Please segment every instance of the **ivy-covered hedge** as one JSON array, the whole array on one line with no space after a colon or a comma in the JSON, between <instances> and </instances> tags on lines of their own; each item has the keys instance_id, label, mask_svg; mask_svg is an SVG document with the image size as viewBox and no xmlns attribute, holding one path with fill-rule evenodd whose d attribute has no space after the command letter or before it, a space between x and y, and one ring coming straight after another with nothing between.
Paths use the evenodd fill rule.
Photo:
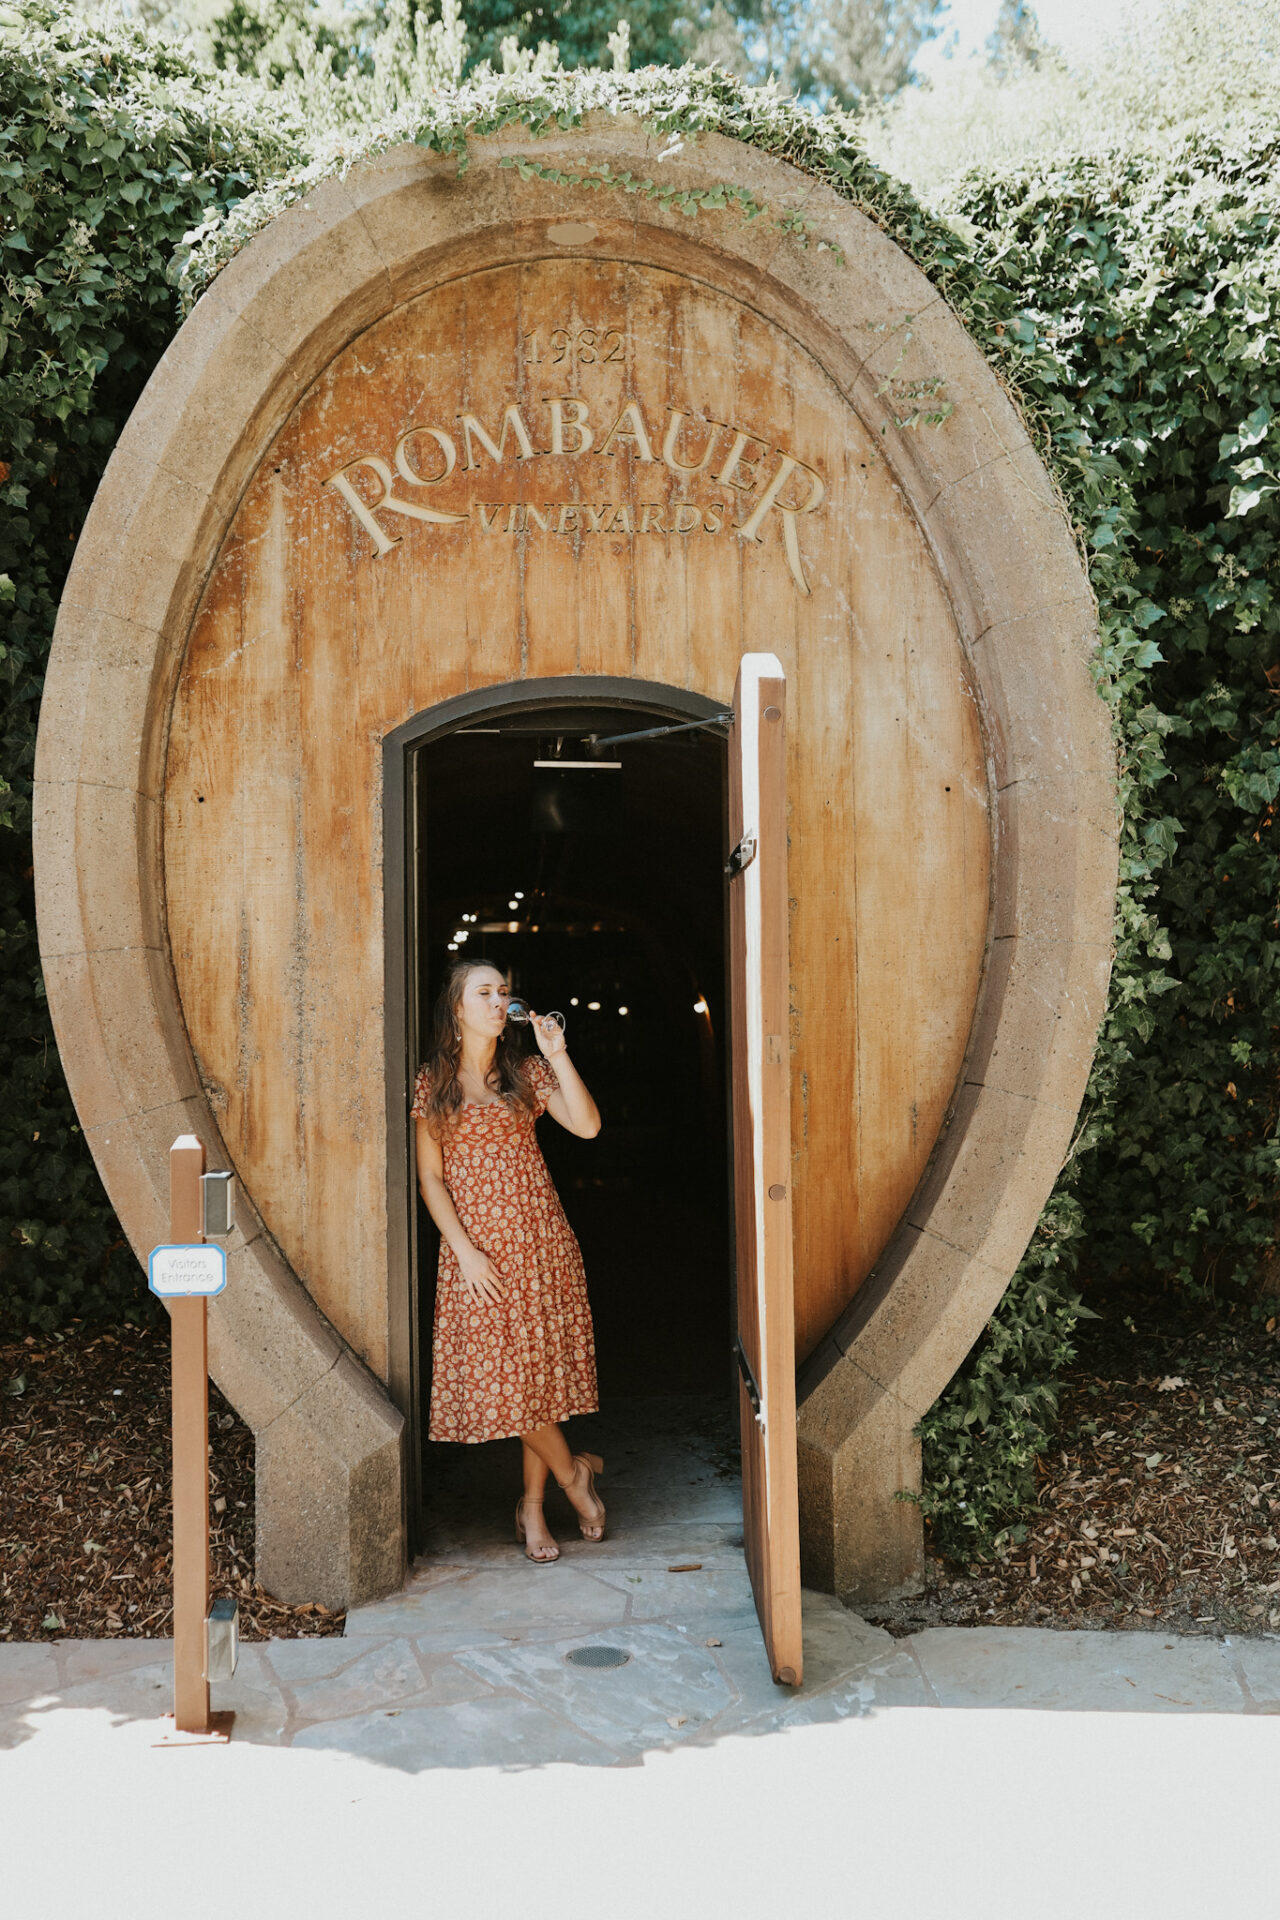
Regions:
<instances>
[{"instance_id":1,"label":"ivy-covered hedge","mask_svg":"<svg viewBox=\"0 0 1280 1920\"><path fill-rule=\"evenodd\" d=\"M947 1545L969 1553L990 1551L1032 1487L1032 1465L1054 1422L1054 1382L1071 1326L1069 1284L1131 1271L1145 1283L1247 1299L1277 1230L1280 842L1274 826L1280 783L1280 656L1276 585L1280 532L1280 137L1260 126L1253 135L1186 134L1171 149L1078 160L1033 174L966 180L951 202L973 239L976 263L1018 301L1025 356L1021 388L1048 436L1052 461L1088 541L1121 754L1124 824L1114 983L1074 1158L980 1350L925 1421L927 1508Z\"/></svg>"},{"instance_id":2,"label":"ivy-covered hedge","mask_svg":"<svg viewBox=\"0 0 1280 1920\"><path fill-rule=\"evenodd\" d=\"M0 405L14 469L0 497L12 587L3 751L13 789L2 966L19 1033L0 1063L11 1087L0 1132L0 1303L37 1319L123 1298L126 1269L53 1066L31 943L25 839L34 707L58 586L102 459L142 376L179 317L164 271L188 303L255 228L319 177L404 138L464 161L470 136L527 125L531 167L539 134L599 109L637 113L673 150L707 130L744 140L822 179L887 230L947 296L1020 403L1074 516L1100 605L1099 684L1114 714L1124 818L1114 991L1075 1151L1015 1280L969 1364L925 1421L927 1506L946 1544L989 1551L1027 1493L1079 1305L1076 1278L1131 1265L1160 1285L1245 1287L1275 1227L1277 1038L1275 801L1280 788L1274 701L1276 616L1272 593L1278 514L1276 341L1280 286L1275 220L1280 143L1271 131L1185 134L1175 148L1065 161L1034 175L966 180L941 220L870 165L841 116L813 116L718 73L521 75L441 86L388 122L309 150L295 125L267 135L268 111L127 36L121 57L85 29L62 25L42 34L18 80L6 74L4 212L23 211L29 260L10 265L3 292L19 359L0 363ZM46 173L35 128L51 73L71 104L74 174ZM728 204L713 191L684 198L691 219L774 218L803 246L825 238L786 209ZM101 124L118 113L138 129L112 164L134 168L103 193ZM660 162L652 180L595 176L581 190L665 193ZM72 269L66 217L77 199L94 211ZM19 414L35 417L19 452Z\"/></svg>"},{"instance_id":3,"label":"ivy-covered hedge","mask_svg":"<svg viewBox=\"0 0 1280 1920\"><path fill-rule=\"evenodd\" d=\"M0 1079L0 1317L48 1330L69 1316L140 1313L148 1298L82 1138L53 1044L35 941L31 848L31 788L38 707L57 605L76 539L109 454L145 381L175 329L178 306L167 276L176 247L211 207L222 211L298 156L298 146L247 86L196 73L181 55L119 25L107 32L35 9L0 18L0 632Z\"/></svg>"}]
</instances>

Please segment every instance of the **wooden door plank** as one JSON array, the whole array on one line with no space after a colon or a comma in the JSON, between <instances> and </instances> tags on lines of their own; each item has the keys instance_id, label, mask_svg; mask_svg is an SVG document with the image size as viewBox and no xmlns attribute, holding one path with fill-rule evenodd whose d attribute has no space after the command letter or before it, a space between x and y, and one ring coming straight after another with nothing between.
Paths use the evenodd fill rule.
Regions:
<instances>
[{"instance_id":1,"label":"wooden door plank","mask_svg":"<svg viewBox=\"0 0 1280 1920\"><path fill-rule=\"evenodd\" d=\"M798 1686L803 1674L797 1492L788 1017L789 999L785 748L785 677L776 655L745 655L735 691L729 816L731 850L750 837L755 851L730 882L730 917L735 1213L740 1389L746 1554L764 1639L775 1680Z\"/></svg>"}]
</instances>

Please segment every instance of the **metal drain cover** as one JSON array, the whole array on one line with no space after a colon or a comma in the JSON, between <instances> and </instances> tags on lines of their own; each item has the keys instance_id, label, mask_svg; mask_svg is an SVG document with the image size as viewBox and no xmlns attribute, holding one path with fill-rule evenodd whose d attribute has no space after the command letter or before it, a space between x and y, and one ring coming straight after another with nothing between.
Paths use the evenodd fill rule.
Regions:
<instances>
[{"instance_id":1,"label":"metal drain cover","mask_svg":"<svg viewBox=\"0 0 1280 1920\"><path fill-rule=\"evenodd\" d=\"M621 1668L631 1660L631 1654L622 1648L604 1645L588 1645L570 1650L564 1657L568 1662L582 1668L601 1670Z\"/></svg>"}]
</instances>

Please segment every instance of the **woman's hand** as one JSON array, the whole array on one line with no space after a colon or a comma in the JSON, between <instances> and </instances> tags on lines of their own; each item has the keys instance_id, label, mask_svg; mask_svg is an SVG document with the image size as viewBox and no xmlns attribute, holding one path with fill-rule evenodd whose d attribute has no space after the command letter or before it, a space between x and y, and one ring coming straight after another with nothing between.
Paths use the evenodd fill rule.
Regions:
<instances>
[{"instance_id":1,"label":"woman's hand","mask_svg":"<svg viewBox=\"0 0 1280 1920\"><path fill-rule=\"evenodd\" d=\"M538 1046L542 1054L549 1059L566 1052L567 1044L564 1032L558 1021L550 1016L539 1016L530 1008L530 1023Z\"/></svg>"},{"instance_id":2,"label":"woman's hand","mask_svg":"<svg viewBox=\"0 0 1280 1920\"><path fill-rule=\"evenodd\" d=\"M464 1288L473 1303L497 1304L506 1290L506 1280L481 1249L471 1246L465 1255L458 1255L458 1263Z\"/></svg>"}]
</instances>

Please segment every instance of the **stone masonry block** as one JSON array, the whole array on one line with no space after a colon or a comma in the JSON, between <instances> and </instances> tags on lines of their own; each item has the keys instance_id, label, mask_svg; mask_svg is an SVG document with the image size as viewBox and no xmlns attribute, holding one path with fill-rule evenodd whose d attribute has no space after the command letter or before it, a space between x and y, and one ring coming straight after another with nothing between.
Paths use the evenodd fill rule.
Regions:
<instances>
[{"instance_id":1,"label":"stone masonry block","mask_svg":"<svg viewBox=\"0 0 1280 1920\"><path fill-rule=\"evenodd\" d=\"M193 1102L164 1107L153 1115L124 1114L84 1130L100 1176L127 1233L135 1255L144 1263L151 1248L169 1239L169 1191L167 1159L154 1151L153 1134L167 1131L163 1154L181 1133L194 1130L198 1121ZM139 1274L139 1287L146 1288L145 1275Z\"/></svg>"},{"instance_id":2,"label":"stone masonry block","mask_svg":"<svg viewBox=\"0 0 1280 1920\"><path fill-rule=\"evenodd\" d=\"M1119 824L1112 781L1098 775L1025 778L1000 791L997 802L998 873L992 936L996 939L1017 935L1043 941L1110 946L1118 870Z\"/></svg>"},{"instance_id":3,"label":"stone masonry block","mask_svg":"<svg viewBox=\"0 0 1280 1920\"><path fill-rule=\"evenodd\" d=\"M1075 1121L1075 1109L1054 1108L1034 1099L967 1084L958 1093L950 1125L907 1211L906 1222L931 1233L1011 1276L1024 1252L1055 1176L1065 1161Z\"/></svg>"},{"instance_id":4,"label":"stone masonry block","mask_svg":"<svg viewBox=\"0 0 1280 1920\"><path fill-rule=\"evenodd\" d=\"M856 405L877 435L885 421L897 442L893 463L909 458L916 475L916 495L922 506L934 500L945 489L1004 457L1019 454L1026 444L1025 427L1002 388L990 378L988 367L970 358L963 326L945 301L939 298L909 314L901 325L885 332L867 357L857 386ZM940 424L923 429L897 428L896 421L910 419L917 410L928 411L933 403L949 404L954 411Z\"/></svg>"},{"instance_id":5,"label":"stone masonry block","mask_svg":"<svg viewBox=\"0 0 1280 1920\"><path fill-rule=\"evenodd\" d=\"M93 508L81 533L63 599L72 606L105 608L120 620L162 632L174 611L191 598L209 494L207 487L182 474L131 455L122 440L113 453Z\"/></svg>"},{"instance_id":6,"label":"stone masonry block","mask_svg":"<svg viewBox=\"0 0 1280 1920\"><path fill-rule=\"evenodd\" d=\"M36 878L37 935L41 959L84 953L87 942L81 916L77 859L76 814L79 789L73 777L63 781L36 781L32 798L33 849Z\"/></svg>"},{"instance_id":7,"label":"stone masonry block","mask_svg":"<svg viewBox=\"0 0 1280 1920\"><path fill-rule=\"evenodd\" d=\"M732 256L739 265L766 275L781 247L795 245L776 224L776 216L786 210L776 187L770 195L761 169L748 167L735 180L770 210L749 221L736 207L705 210L694 216L700 245ZM732 144L709 136L691 146L672 144L650 159L647 170L657 186L680 190L704 188L709 180L716 180L717 148ZM645 233L673 231L685 237L694 223L681 208L638 194L630 201L639 243L643 247ZM604 195L580 188L563 189L556 217L592 220ZM521 182L516 174L512 200L513 217L538 218L535 181ZM801 176L793 175L787 185L794 185L796 206L808 196ZM575 155L568 152L557 164L572 169Z\"/></svg>"},{"instance_id":8,"label":"stone masonry block","mask_svg":"<svg viewBox=\"0 0 1280 1920\"><path fill-rule=\"evenodd\" d=\"M813 180L804 199L804 212L813 222L813 239L807 247L794 246L786 257L788 264L779 261L774 271L792 278L797 291L804 293L804 276L808 267L822 265L824 276L827 263L837 266L844 277L843 291L837 287L836 305L829 319L839 325L841 316L861 329L860 306L879 342L884 337L883 321L923 313L935 291L925 275L883 230L822 181ZM816 244L823 241L839 246L839 255ZM785 174L795 179L796 171L786 167ZM731 155L735 143L724 142Z\"/></svg>"},{"instance_id":9,"label":"stone masonry block","mask_svg":"<svg viewBox=\"0 0 1280 1920\"><path fill-rule=\"evenodd\" d=\"M785 288L799 308L815 315L846 348L849 368L856 372L937 303L939 296L927 278L879 229L817 181L804 196L793 203L809 224L807 243L788 235L769 261L771 278ZM763 195L774 208L786 197L775 193Z\"/></svg>"},{"instance_id":10,"label":"stone masonry block","mask_svg":"<svg viewBox=\"0 0 1280 1920\"><path fill-rule=\"evenodd\" d=\"M835 1528L834 1493L835 1474L830 1456L807 1445L803 1437L798 1437L797 1468L801 1572L802 1585L807 1589L829 1593L835 1590L834 1532Z\"/></svg>"},{"instance_id":11,"label":"stone masonry block","mask_svg":"<svg viewBox=\"0 0 1280 1920\"><path fill-rule=\"evenodd\" d=\"M125 1117L125 1100L117 1080L114 1060L98 1022L84 1019L84 1009L93 1003L89 956L79 953L43 957L42 970L56 1039L64 1029L69 1037L65 1046L59 1038L60 1056L81 1126L88 1131Z\"/></svg>"},{"instance_id":12,"label":"stone masonry block","mask_svg":"<svg viewBox=\"0 0 1280 1920\"><path fill-rule=\"evenodd\" d=\"M288 365L291 379L298 387L314 378L332 354L388 308L389 290L386 267L344 182L330 179L313 190L296 210L296 226L305 233L305 245L295 251L290 273L265 276L245 320ZM302 302L296 297L296 276L305 282L308 297Z\"/></svg>"},{"instance_id":13,"label":"stone masonry block","mask_svg":"<svg viewBox=\"0 0 1280 1920\"><path fill-rule=\"evenodd\" d=\"M297 263L310 259L324 271L325 254L312 252L342 233L358 210L360 194L352 191L352 183L364 181L368 169L362 166L356 175L329 178L316 184L306 195L283 210L232 257L200 295L183 329L204 338L216 337L247 314L255 328L260 301L277 299L292 287L296 300L304 279ZM417 153L422 160L427 156L411 146L391 151ZM256 328L265 342L272 338L268 329ZM388 158L383 154L372 166L380 168ZM366 274L367 260L363 260L359 271ZM310 317L318 318L318 302Z\"/></svg>"},{"instance_id":14,"label":"stone masonry block","mask_svg":"<svg viewBox=\"0 0 1280 1920\"><path fill-rule=\"evenodd\" d=\"M334 1367L342 1350L341 1343L267 1235L259 1232L249 1243L228 1248L228 1288L211 1303L209 1327L211 1373L255 1432L266 1429Z\"/></svg>"},{"instance_id":15,"label":"stone masonry block","mask_svg":"<svg viewBox=\"0 0 1280 1920\"><path fill-rule=\"evenodd\" d=\"M1092 1060L1097 1031L1105 1011L1112 959L1110 946L1087 946L1013 937L994 939L989 950L982 999L971 1034L964 1070L967 1081L1073 1108L1080 1104Z\"/></svg>"},{"instance_id":16,"label":"stone masonry block","mask_svg":"<svg viewBox=\"0 0 1280 1920\"><path fill-rule=\"evenodd\" d=\"M92 724L85 729L78 776L89 785L129 787L157 805L163 796L163 731L151 724L155 701L155 662L151 659L133 666L94 661L91 667L86 692Z\"/></svg>"},{"instance_id":17,"label":"stone masonry block","mask_svg":"<svg viewBox=\"0 0 1280 1920\"><path fill-rule=\"evenodd\" d=\"M988 630L975 643L971 653L981 678L984 717L995 764L995 787L1001 788L1027 776L1091 774L1114 780L1115 758L1108 713L1094 685L1088 664L1096 643L1096 615L1090 598L1082 598Z\"/></svg>"},{"instance_id":18,"label":"stone masonry block","mask_svg":"<svg viewBox=\"0 0 1280 1920\"><path fill-rule=\"evenodd\" d=\"M834 1459L850 1433L871 1416L885 1389L857 1366L848 1364L846 1355L833 1333L828 1335L803 1365L797 1383L797 1430L803 1445L812 1453Z\"/></svg>"},{"instance_id":19,"label":"stone masonry block","mask_svg":"<svg viewBox=\"0 0 1280 1920\"><path fill-rule=\"evenodd\" d=\"M835 1347L849 1358L864 1378L894 1395L917 1420L928 1410L961 1364L989 1318L1007 1283L1007 1273L926 1232L904 1225L829 1336Z\"/></svg>"},{"instance_id":20,"label":"stone masonry block","mask_svg":"<svg viewBox=\"0 0 1280 1920\"><path fill-rule=\"evenodd\" d=\"M140 469L153 469L166 476L175 476L207 498L216 495L226 469L242 449L245 427L257 417L265 396L286 376L285 355L259 331L238 318L223 319L217 324L198 307L159 361L148 385L145 405L135 410L118 443L119 453Z\"/></svg>"},{"instance_id":21,"label":"stone masonry block","mask_svg":"<svg viewBox=\"0 0 1280 1920\"><path fill-rule=\"evenodd\" d=\"M132 792L80 783L76 809L76 858L82 926L82 945L89 951L161 945L164 939L159 807L154 800ZM120 884L125 873L134 881L132 886Z\"/></svg>"},{"instance_id":22,"label":"stone masonry block","mask_svg":"<svg viewBox=\"0 0 1280 1920\"><path fill-rule=\"evenodd\" d=\"M834 1591L854 1605L865 1605L920 1591L923 1575L923 1536L919 1507L899 1495L918 1493L920 1486L920 1445L914 1434L916 1414L866 1378L848 1356L828 1356L821 1380L802 1390L798 1431L803 1580Z\"/></svg>"},{"instance_id":23,"label":"stone masonry block","mask_svg":"<svg viewBox=\"0 0 1280 1920\"><path fill-rule=\"evenodd\" d=\"M290 1601L317 1600L331 1609L365 1603L397 1588L403 1577L401 1441L404 1421L349 1355L345 1355L257 1436L257 1496L258 1576L273 1594Z\"/></svg>"},{"instance_id":24,"label":"stone masonry block","mask_svg":"<svg viewBox=\"0 0 1280 1920\"><path fill-rule=\"evenodd\" d=\"M113 1068L126 1114L198 1097L199 1087L175 994L163 985L168 962L161 952L134 947L94 952L88 956L88 971L97 1027Z\"/></svg>"},{"instance_id":25,"label":"stone masonry block","mask_svg":"<svg viewBox=\"0 0 1280 1920\"><path fill-rule=\"evenodd\" d=\"M42 695L35 775L37 782L57 783L75 780L138 791L153 799L159 796L163 768L158 744L162 730L151 724L157 657L165 651L160 635L100 610L64 602L59 612L54 645Z\"/></svg>"},{"instance_id":26,"label":"stone masonry block","mask_svg":"<svg viewBox=\"0 0 1280 1920\"><path fill-rule=\"evenodd\" d=\"M33 796L33 833L40 884L38 896L38 935L43 956L158 944L161 938L158 810L155 802L130 790L71 782L38 785Z\"/></svg>"},{"instance_id":27,"label":"stone masonry block","mask_svg":"<svg viewBox=\"0 0 1280 1920\"><path fill-rule=\"evenodd\" d=\"M918 1493L921 1485L921 1447L915 1433L916 1415L886 1394L874 1414L842 1449L834 1471L834 1500L837 1518L833 1541L834 1590L852 1608L901 1598L922 1591L924 1571L923 1526L919 1505L904 1496Z\"/></svg>"},{"instance_id":28,"label":"stone masonry block","mask_svg":"<svg viewBox=\"0 0 1280 1920\"><path fill-rule=\"evenodd\" d=\"M925 527L947 558L947 581L961 626L971 642L988 629L1050 609L1079 602L1084 588L1081 564L1061 509L1030 442L945 485L924 513Z\"/></svg>"},{"instance_id":29,"label":"stone masonry block","mask_svg":"<svg viewBox=\"0 0 1280 1920\"><path fill-rule=\"evenodd\" d=\"M64 784L78 779L87 741L88 689L95 668L91 652L74 644L68 635L68 645L53 647L42 688L35 768L36 782Z\"/></svg>"},{"instance_id":30,"label":"stone masonry block","mask_svg":"<svg viewBox=\"0 0 1280 1920\"><path fill-rule=\"evenodd\" d=\"M391 306L414 296L430 283L423 262L442 258L443 251L479 238L491 262L497 257L491 233L510 221L509 190L511 175L493 165L472 165L459 182L456 160L418 153L416 165L408 163L392 172L388 166L352 185L365 231L387 277Z\"/></svg>"}]
</instances>

